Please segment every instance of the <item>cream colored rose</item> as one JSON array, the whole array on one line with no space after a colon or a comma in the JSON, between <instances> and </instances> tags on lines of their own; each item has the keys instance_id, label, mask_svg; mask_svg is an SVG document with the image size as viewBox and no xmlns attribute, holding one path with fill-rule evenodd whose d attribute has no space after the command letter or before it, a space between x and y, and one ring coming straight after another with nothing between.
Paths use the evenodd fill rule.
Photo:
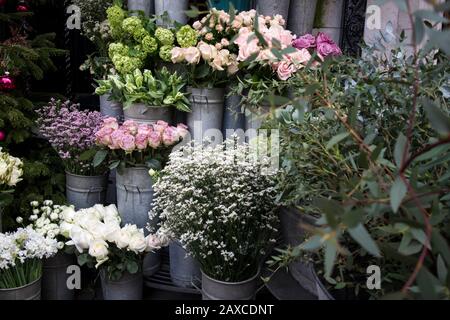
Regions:
<instances>
[{"instance_id":1,"label":"cream colored rose","mask_svg":"<svg viewBox=\"0 0 450 320\"><path fill-rule=\"evenodd\" d=\"M130 250L136 253L136 254L141 253L145 251L147 246L146 240L144 235L143 232L138 232L134 234L133 234L129 242L129 250Z\"/></svg>"},{"instance_id":2,"label":"cream colored rose","mask_svg":"<svg viewBox=\"0 0 450 320\"><path fill-rule=\"evenodd\" d=\"M215 47L204 42L200 42L197 47L199 50L201 54L203 60L208 61L210 61L214 59L217 55L217 50Z\"/></svg>"},{"instance_id":3,"label":"cream colored rose","mask_svg":"<svg viewBox=\"0 0 450 320\"><path fill-rule=\"evenodd\" d=\"M171 51L171 59L173 63L179 63L184 61L185 57L184 52L184 48L176 47L174 47Z\"/></svg>"},{"instance_id":4,"label":"cream colored rose","mask_svg":"<svg viewBox=\"0 0 450 320\"><path fill-rule=\"evenodd\" d=\"M190 48L186 48L184 54L185 52L185 59L188 64L198 64L200 60L201 54L199 50L195 47L188 47Z\"/></svg>"}]
</instances>

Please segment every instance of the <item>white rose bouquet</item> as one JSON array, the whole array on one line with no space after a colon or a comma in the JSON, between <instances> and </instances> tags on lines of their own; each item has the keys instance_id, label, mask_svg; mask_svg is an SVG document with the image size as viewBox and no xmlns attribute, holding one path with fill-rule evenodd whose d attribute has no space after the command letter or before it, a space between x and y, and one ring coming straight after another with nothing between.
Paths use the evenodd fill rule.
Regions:
<instances>
[{"instance_id":1,"label":"white rose bouquet","mask_svg":"<svg viewBox=\"0 0 450 320\"><path fill-rule=\"evenodd\" d=\"M190 146L172 153L169 163L161 172L160 178L154 186L155 194L154 207L150 218L158 216L162 219L160 232L165 233L173 239L179 240L187 250L199 262L204 273L215 279L223 281L242 281L254 276L257 272L267 249L271 246L278 222L275 202L276 192L273 177L266 175L270 159L261 156L257 159L249 154L247 145L235 145L234 141L229 140L214 147Z\"/></svg>"},{"instance_id":2,"label":"white rose bouquet","mask_svg":"<svg viewBox=\"0 0 450 320\"><path fill-rule=\"evenodd\" d=\"M28 284L40 278L42 274L42 259L52 257L58 250L57 240L48 238L37 232L30 226L26 228L19 228L15 233L0 233L0 289L8 289L20 287Z\"/></svg>"},{"instance_id":3,"label":"white rose bouquet","mask_svg":"<svg viewBox=\"0 0 450 320\"><path fill-rule=\"evenodd\" d=\"M75 246L78 251L78 263L81 265L86 265L90 267L101 268L105 271L110 280L116 280L121 278L124 272L128 272L134 274L141 270L141 263L142 255L146 252L155 249L154 245L154 238L145 238L143 229L139 229L134 225L127 224L123 227L120 226L121 219L115 205L106 206L96 205L94 207L77 211L65 212L65 214L70 215L70 219L66 219L68 224L64 226L64 232L68 232L70 240L66 244Z\"/></svg>"},{"instance_id":4,"label":"white rose bouquet","mask_svg":"<svg viewBox=\"0 0 450 320\"><path fill-rule=\"evenodd\" d=\"M0 207L9 204L12 200L12 196L11 194L15 185L23 179L21 179L23 172L22 168L23 164L21 160L8 154L8 153L2 151L2 149L0 146Z\"/></svg>"}]
</instances>

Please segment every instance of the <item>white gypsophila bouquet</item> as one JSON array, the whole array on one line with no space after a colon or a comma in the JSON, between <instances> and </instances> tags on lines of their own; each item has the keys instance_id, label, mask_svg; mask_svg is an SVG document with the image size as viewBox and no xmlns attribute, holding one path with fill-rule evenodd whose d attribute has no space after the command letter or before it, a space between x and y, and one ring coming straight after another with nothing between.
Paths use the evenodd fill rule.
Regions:
<instances>
[{"instance_id":1,"label":"white gypsophila bouquet","mask_svg":"<svg viewBox=\"0 0 450 320\"><path fill-rule=\"evenodd\" d=\"M42 273L42 259L50 257L57 253L58 249L57 240L45 237L37 232L30 226L26 228L20 228L16 231L12 233L0 233L0 289L7 289L20 287L39 279Z\"/></svg>"},{"instance_id":2,"label":"white gypsophila bouquet","mask_svg":"<svg viewBox=\"0 0 450 320\"><path fill-rule=\"evenodd\" d=\"M160 179L154 184L155 198L150 218L158 216L162 219L160 232L166 233L170 238L179 240L187 250L201 265L203 272L209 276L222 281L244 281L257 273L263 257L274 241L273 237L276 231L278 221L275 202L276 191L273 177L264 174L264 168L271 160L262 156L256 159L250 154L248 145L239 145L228 139L224 144L213 147L187 146L180 150L172 153L169 163L161 173Z\"/></svg>"},{"instance_id":3,"label":"white gypsophila bouquet","mask_svg":"<svg viewBox=\"0 0 450 320\"><path fill-rule=\"evenodd\" d=\"M12 156L5 152L3 152L0 146L0 186L13 187L22 180L21 177L23 173L22 167L23 165L22 161L18 158Z\"/></svg>"},{"instance_id":4,"label":"white gypsophila bouquet","mask_svg":"<svg viewBox=\"0 0 450 320\"><path fill-rule=\"evenodd\" d=\"M127 271L132 274L137 273L141 268L141 258L144 253L155 249L154 244L154 237L145 237L143 229L139 229L136 225L132 225L128 224L123 227L120 226L121 219L115 205L105 206L97 204L93 207L76 211L65 211L66 223L64 226L64 232L68 232L70 240L66 244L75 246L78 251L78 261L80 265L88 265L89 267L102 268L111 280L115 280L120 279L123 273Z\"/></svg>"}]
</instances>

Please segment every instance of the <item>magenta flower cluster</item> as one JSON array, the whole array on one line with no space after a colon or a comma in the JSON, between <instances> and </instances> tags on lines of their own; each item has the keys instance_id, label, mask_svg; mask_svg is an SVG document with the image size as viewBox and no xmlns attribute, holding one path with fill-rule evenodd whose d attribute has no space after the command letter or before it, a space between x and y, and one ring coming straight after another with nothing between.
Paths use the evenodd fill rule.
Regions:
<instances>
[{"instance_id":1,"label":"magenta flower cluster","mask_svg":"<svg viewBox=\"0 0 450 320\"><path fill-rule=\"evenodd\" d=\"M292 43L293 47L300 49L316 49L320 57L324 58L328 56L338 56L342 54L342 52L338 45L326 34L320 32L316 37L310 34L306 34L295 39Z\"/></svg>"},{"instance_id":2,"label":"magenta flower cluster","mask_svg":"<svg viewBox=\"0 0 450 320\"><path fill-rule=\"evenodd\" d=\"M96 111L80 110L79 105L73 104L69 101L63 102L52 99L47 105L37 110L39 117L37 121L40 133L47 139L58 153L62 159L71 163L77 163L79 157L83 152L92 148L96 145L95 140L95 132L102 126L102 115ZM87 165L80 162L80 165L85 166Z\"/></svg>"}]
</instances>

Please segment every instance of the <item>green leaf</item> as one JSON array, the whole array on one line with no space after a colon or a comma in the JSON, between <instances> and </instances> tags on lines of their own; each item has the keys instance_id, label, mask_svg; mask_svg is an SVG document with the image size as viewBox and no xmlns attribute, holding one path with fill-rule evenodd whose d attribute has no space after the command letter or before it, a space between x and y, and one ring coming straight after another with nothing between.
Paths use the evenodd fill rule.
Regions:
<instances>
[{"instance_id":1,"label":"green leaf","mask_svg":"<svg viewBox=\"0 0 450 320\"><path fill-rule=\"evenodd\" d=\"M375 242L370 235L366 229L361 223L357 227L353 228L349 228L348 231L352 238L358 243L368 252L374 256L377 257L381 257L380 251L377 244Z\"/></svg>"},{"instance_id":2,"label":"green leaf","mask_svg":"<svg viewBox=\"0 0 450 320\"><path fill-rule=\"evenodd\" d=\"M315 235L313 236L301 244L300 247L303 250L309 251L313 251L319 249L322 245L322 237L318 235Z\"/></svg>"},{"instance_id":3,"label":"green leaf","mask_svg":"<svg viewBox=\"0 0 450 320\"><path fill-rule=\"evenodd\" d=\"M77 260L79 265L81 266L85 265L88 261L89 259L87 254L80 254L79 256L78 254Z\"/></svg>"},{"instance_id":4,"label":"green leaf","mask_svg":"<svg viewBox=\"0 0 450 320\"><path fill-rule=\"evenodd\" d=\"M401 204L407 193L407 187L403 181L400 177L397 177L391 188L390 193L390 202L392 210L396 213L397 213L399 209Z\"/></svg>"},{"instance_id":5,"label":"green leaf","mask_svg":"<svg viewBox=\"0 0 450 320\"><path fill-rule=\"evenodd\" d=\"M112 170L118 167L121 161L119 160L115 160L117 161L114 161L110 164L109 169Z\"/></svg>"},{"instance_id":6,"label":"green leaf","mask_svg":"<svg viewBox=\"0 0 450 320\"><path fill-rule=\"evenodd\" d=\"M450 135L450 118L441 110L429 99L423 98L421 100L428 118L434 130L443 135Z\"/></svg>"},{"instance_id":7,"label":"green leaf","mask_svg":"<svg viewBox=\"0 0 450 320\"><path fill-rule=\"evenodd\" d=\"M445 265L445 263L441 255L438 255L437 262L437 271L438 277L441 283L445 283L447 279L448 271Z\"/></svg>"},{"instance_id":8,"label":"green leaf","mask_svg":"<svg viewBox=\"0 0 450 320\"><path fill-rule=\"evenodd\" d=\"M94 149L89 149L80 154L79 159L79 160L83 161L87 161L91 159L95 156L96 152L96 150Z\"/></svg>"},{"instance_id":9,"label":"green leaf","mask_svg":"<svg viewBox=\"0 0 450 320\"><path fill-rule=\"evenodd\" d=\"M345 133L341 133L335 136L327 143L326 148L328 150L330 149L337 144L347 138L350 134L349 132L343 132Z\"/></svg>"},{"instance_id":10,"label":"green leaf","mask_svg":"<svg viewBox=\"0 0 450 320\"><path fill-rule=\"evenodd\" d=\"M334 239L333 239L326 242L325 249L324 265L325 267L325 277L331 277L331 276L336 258L337 254L337 247Z\"/></svg>"},{"instance_id":11,"label":"green leaf","mask_svg":"<svg viewBox=\"0 0 450 320\"><path fill-rule=\"evenodd\" d=\"M407 139L404 135L403 133L400 133L396 141L394 152L394 156L395 162L398 168L400 168L402 164L403 159L405 150L405 148L408 144L408 150L409 148L409 147Z\"/></svg>"},{"instance_id":12,"label":"green leaf","mask_svg":"<svg viewBox=\"0 0 450 320\"><path fill-rule=\"evenodd\" d=\"M139 266L135 261L131 261L127 263L127 271L132 274L134 274L139 271Z\"/></svg>"},{"instance_id":13,"label":"green leaf","mask_svg":"<svg viewBox=\"0 0 450 320\"><path fill-rule=\"evenodd\" d=\"M417 277L417 283L420 290L420 293L423 299L430 300L435 300L439 297L438 296L436 288L438 284L438 282L436 278L428 271L426 267L422 267Z\"/></svg>"},{"instance_id":14,"label":"green leaf","mask_svg":"<svg viewBox=\"0 0 450 320\"><path fill-rule=\"evenodd\" d=\"M102 164L103 160L104 161L108 154L108 151L104 150L99 150L95 155L92 163L94 167L97 167Z\"/></svg>"}]
</instances>

